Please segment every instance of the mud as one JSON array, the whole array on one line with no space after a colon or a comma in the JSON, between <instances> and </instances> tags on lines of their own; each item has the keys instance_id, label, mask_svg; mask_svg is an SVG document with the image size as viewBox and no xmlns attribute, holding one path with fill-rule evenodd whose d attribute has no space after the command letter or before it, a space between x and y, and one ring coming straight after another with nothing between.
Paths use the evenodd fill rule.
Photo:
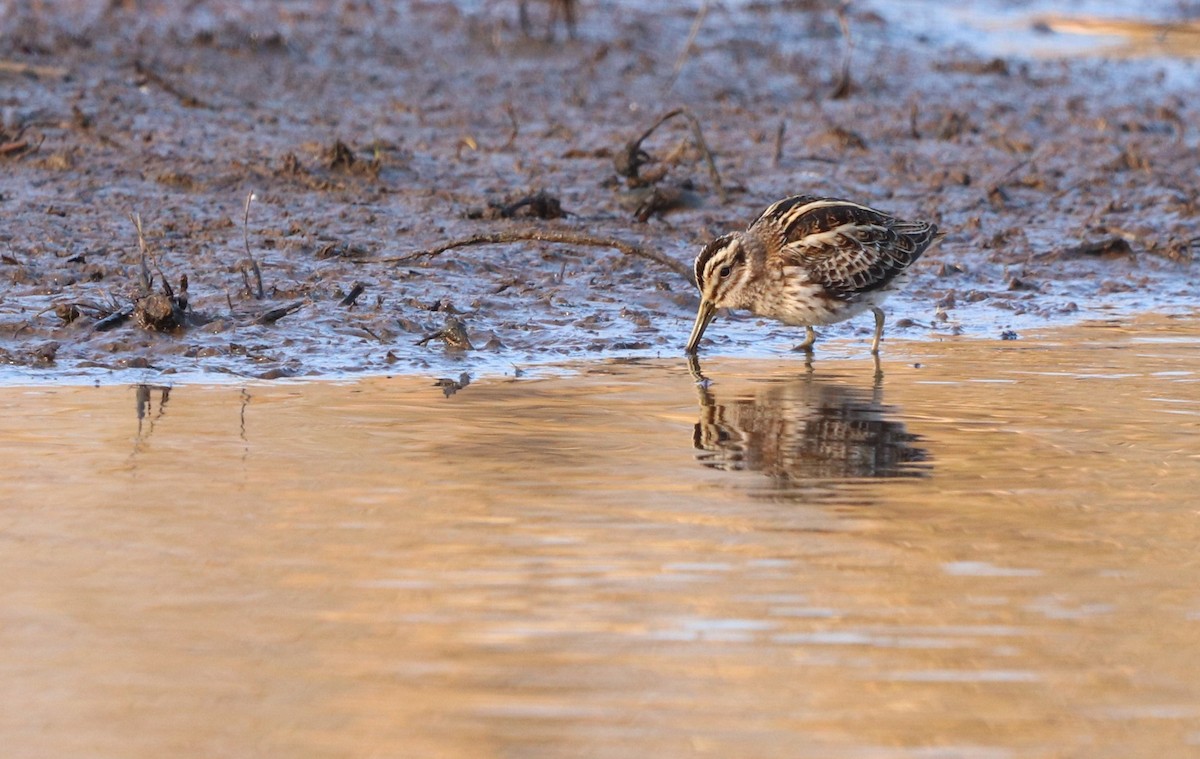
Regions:
<instances>
[{"instance_id":1,"label":"mud","mask_svg":"<svg viewBox=\"0 0 1200 759\"><path fill-rule=\"evenodd\" d=\"M698 5L648 9L618 2L583 3L573 40L533 2L529 33L520 27L517 3L349 2L207 3L180 10L170 3L61 0L32 5L0 3L0 362L22 376L188 374L271 377L358 372L514 373L531 364L596 357L675 355L680 351L697 301L680 268L603 247L525 242L467 248L401 264L394 259L459 238L517 228L583 233L653 250L685 266L704 241L747 222L770 201L799 192L852 197L896 213L936 221L948 234L917 266L911 289L891 301L890 336L917 338L950 333L996 337L1086 316L1187 308L1194 304L1199 106L1191 96L1197 72L1187 48L1116 57L1035 57L963 47L958 22L928 25L927 3L855 4L842 20L825 2L711 4L688 47ZM751 355L784 349L798 338L794 331L741 316L713 327L714 352ZM641 145L648 158L636 183L618 173L622 148L678 106L693 112L722 177L717 188L688 122L672 119ZM164 320L103 321L153 297ZM1058 17L1022 26L1043 41L1075 29ZM164 288L187 278L185 314ZM858 338L869 325L845 323L823 333ZM147 254L141 255L131 213L143 221Z\"/></svg>"}]
</instances>

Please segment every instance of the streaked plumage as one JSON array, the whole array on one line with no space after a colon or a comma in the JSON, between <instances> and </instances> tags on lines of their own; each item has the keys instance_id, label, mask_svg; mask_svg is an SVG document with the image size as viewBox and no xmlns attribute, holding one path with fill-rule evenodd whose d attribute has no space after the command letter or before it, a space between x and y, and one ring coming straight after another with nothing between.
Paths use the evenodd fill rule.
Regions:
<instances>
[{"instance_id":1,"label":"streaked plumage","mask_svg":"<svg viewBox=\"0 0 1200 759\"><path fill-rule=\"evenodd\" d=\"M803 195L783 199L768 207L745 231L727 234L709 243L695 259L695 273L702 300L686 350L692 354L718 307L746 309L757 315L773 318L786 324L806 327L808 337L798 348L810 350L816 335L812 327L842 321L870 309L875 313L876 329L871 351L877 354L885 317L878 305L904 281L906 269L923 254L938 234L933 223L903 221L875 209L845 200Z\"/></svg>"},{"instance_id":2,"label":"streaked plumage","mask_svg":"<svg viewBox=\"0 0 1200 759\"><path fill-rule=\"evenodd\" d=\"M909 432L891 407L883 404L880 386L869 393L858 387L821 381L809 374L788 380L754 384L750 391L730 392L727 383L698 386L700 416L694 428L693 441L700 462L706 467L729 471L754 470L770 477L776 486L764 493L775 497L788 490L802 489L806 500L814 498L818 485L865 478L926 477L928 452L920 446L920 437Z\"/></svg>"}]
</instances>

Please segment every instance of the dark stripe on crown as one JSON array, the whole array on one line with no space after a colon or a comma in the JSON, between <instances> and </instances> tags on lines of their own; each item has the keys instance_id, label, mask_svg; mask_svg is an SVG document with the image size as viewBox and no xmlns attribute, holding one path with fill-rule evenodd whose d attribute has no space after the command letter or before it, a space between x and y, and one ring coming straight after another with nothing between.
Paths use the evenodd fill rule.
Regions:
<instances>
[{"instance_id":1,"label":"dark stripe on crown","mask_svg":"<svg viewBox=\"0 0 1200 759\"><path fill-rule=\"evenodd\" d=\"M728 245L733 238L733 234L727 234L713 240L704 247L695 259L694 268L694 272L696 280L698 286L704 282L704 272L710 260L722 249Z\"/></svg>"}]
</instances>

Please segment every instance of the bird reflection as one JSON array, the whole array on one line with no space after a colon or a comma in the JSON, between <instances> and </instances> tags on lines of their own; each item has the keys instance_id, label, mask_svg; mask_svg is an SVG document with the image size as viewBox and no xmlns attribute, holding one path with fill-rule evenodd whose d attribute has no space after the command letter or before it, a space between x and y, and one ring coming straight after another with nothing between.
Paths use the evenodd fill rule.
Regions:
<instances>
[{"instance_id":1,"label":"bird reflection","mask_svg":"<svg viewBox=\"0 0 1200 759\"><path fill-rule=\"evenodd\" d=\"M142 438L143 430L143 424L149 417L149 432L153 432L154 423L165 414L168 401L170 397L171 387L158 385L138 384L135 389L136 397L135 401L138 424L138 438ZM152 407L152 391L156 391L160 393L157 413L151 417Z\"/></svg>"},{"instance_id":2,"label":"bird reflection","mask_svg":"<svg viewBox=\"0 0 1200 759\"><path fill-rule=\"evenodd\" d=\"M895 410L881 403L882 387L879 382L869 391L810 375L762 384L751 394L720 395L720 386L706 381L695 364L692 371L697 377L701 416L694 429L693 441L698 460L706 467L730 471L752 470L770 477L778 489L795 489L823 482L885 478L920 477L927 475L927 451L917 445L920 439L895 418Z\"/></svg>"},{"instance_id":3,"label":"bird reflection","mask_svg":"<svg viewBox=\"0 0 1200 759\"><path fill-rule=\"evenodd\" d=\"M137 456L146 446L150 438L153 434L156 423L165 415L171 392L171 387L167 386L147 384L137 384L135 388L135 404L137 423L137 431L130 457L131 463L135 461ZM155 392L159 393L156 410L152 399Z\"/></svg>"}]
</instances>

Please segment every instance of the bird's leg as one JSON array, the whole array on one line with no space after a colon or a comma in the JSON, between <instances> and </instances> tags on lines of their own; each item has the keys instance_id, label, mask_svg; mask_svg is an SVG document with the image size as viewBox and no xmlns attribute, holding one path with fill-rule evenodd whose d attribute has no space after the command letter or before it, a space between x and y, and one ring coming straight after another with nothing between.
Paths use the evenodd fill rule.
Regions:
<instances>
[{"instance_id":1,"label":"bird's leg","mask_svg":"<svg viewBox=\"0 0 1200 759\"><path fill-rule=\"evenodd\" d=\"M798 352L803 351L812 354L816 338L816 334L814 328L811 326L806 326L806 339L792 350Z\"/></svg>"},{"instance_id":2,"label":"bird's leg","mask_svg":"<svg viewBox=\"0 0 1200 759\"><path fill-rule=\"evenodd\" d=\"M875 319L876 326L871 351L872 354L878 355L879 351L879 347L883 332L885 317L883 310L877 307L872 308Z\"/></svg>"}]
</instances>

